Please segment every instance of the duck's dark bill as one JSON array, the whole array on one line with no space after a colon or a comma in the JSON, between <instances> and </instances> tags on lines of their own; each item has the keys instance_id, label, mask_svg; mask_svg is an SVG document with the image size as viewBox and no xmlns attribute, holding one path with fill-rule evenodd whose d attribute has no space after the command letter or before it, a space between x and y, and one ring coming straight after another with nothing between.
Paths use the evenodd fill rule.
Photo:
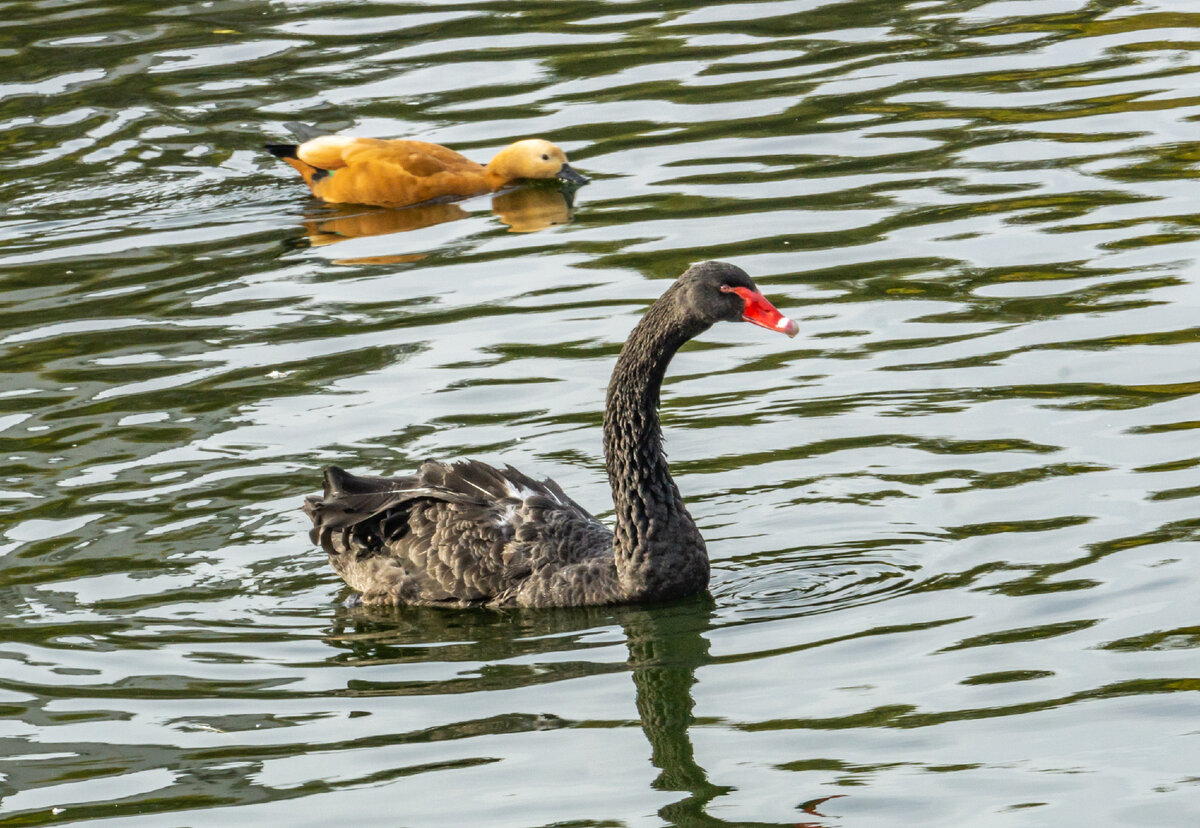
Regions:
<instances>
[{"instance_id":1,"label":"duck's dark bill","mask_svg":"<svg viewBox=\"0 0 1200 828\"><path fill-rule=\"evenodd\" d=\"M762 294L745 287L735 287L730 289L744 300L745 306L743 313L743 320L765 328L783 333L790 337L795 337L799 329L798 323L782 315Z\"/></svg>"},{"instance_id":2,"label":"duck's dark bill","mask_svg":"<svg viewBox=\"0 0 1200 828\"><path fill-rule=\"evenodd\" d=\"M563 164L556 176L559 179L578 185L582 185L588 183L590 179L577 172L567 164Z\"/></svg>"}]
</instances>

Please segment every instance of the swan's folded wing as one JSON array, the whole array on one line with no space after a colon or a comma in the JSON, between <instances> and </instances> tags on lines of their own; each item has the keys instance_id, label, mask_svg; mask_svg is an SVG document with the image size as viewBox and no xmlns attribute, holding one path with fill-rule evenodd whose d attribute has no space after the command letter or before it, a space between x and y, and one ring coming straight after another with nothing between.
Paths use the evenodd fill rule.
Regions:
<instances>
[{"instance_id":1,"label":"swan's folded wing","mask_svg":"<svg viewBox=\"0 0 1200 828\"><path fill-rule=\"evenodd\" d=\"M508 577L547 565L558 565L583 559L611 549L611 532L595 517L564 493L561 487L549 478L537 481L509 465L499 469L483 463L468 460L449 464L429 462L422 466L418 475L421 484L440 491L452 492L464 500L476 497L482 502L477 506L457 505L454 511L465 519L464 524L482 525L499 530L506 542L502 562Z\"/></svg>"},{"instance_id":2,"label":"swan's folded wing","mask_svg":"<svg viewBox=\"0 0 1200 828\"><path fill-rule=\"evenodd\" d=\"M413 478L360 478L333 467L326 470L324 497L309 497L304 508L313 521L312 539L329 553L335 569L357 590L370 592L371 582L386 579L410 583L404 602L451 600L476 601L493 597L541 568L578 560L611 548L611 534L600 522L564 494L552 481L538 482L509 466L502 470L473 460L449 464L427 461Z\"/></svg>"},{"instance_id":3,"label":"swan's folded wing","mask_svg":"<svg viewBox=\"0 0 1200 828\"><path fill-rule=\"evenodd\" d=\"M324 491L322 497L308 497L303 508L314 524L311 534L313 542L332 552L330 545L332 533L387 522L383 518L387 512L400 508L413 501L424 498L475 505L483 505L478 497L472 497L424 484L419 476L399 478L365 477L353 475L335 466L324 469ZM373 538L381 542L386 540L387 534L379 531L369 531L360 539L367 543Z\"/></svg>"}]
</instances>

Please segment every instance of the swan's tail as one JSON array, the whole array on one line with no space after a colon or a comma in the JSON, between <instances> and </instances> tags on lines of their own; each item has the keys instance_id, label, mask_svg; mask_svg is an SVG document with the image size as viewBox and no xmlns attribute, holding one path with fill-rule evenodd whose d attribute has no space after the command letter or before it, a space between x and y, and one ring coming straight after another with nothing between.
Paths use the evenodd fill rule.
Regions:
<instances>
[{"instance_id":1,"label":"swan's tail","mask_svg":"<svg viewBox=\"0 0 1200 828\"><path fill-rule=\"evenodd\" d=\"M446 501L474 502L478 499L445 489L424 479L427 466L440 464L425 463L417 476L396 478L357 476L335 466L325 467L323 495L306 497L303 510L314 523L310 535L312 542L331 554L340 554L349 549L376 550L406 530L406 517L409 503L420 498L433 498Z\"/></svg>"},{"instance_id":2,"label":"swan's tail","mask_svg":"<svg viewBox=\"0 0 1200 828\"><path fill-rule=\"evenodd\" d=\"M335 532L341 534L366 520L411 497L417 481L413 478L392 479L355 476L336 466L329 466L324 469L323 495L306 497L303 510L314 523L310 535L313 542L332 554L342 551L334 548L333 537ZM348 537L343 537L343 550L347 545Z\"/></svg>"}]
</instances>

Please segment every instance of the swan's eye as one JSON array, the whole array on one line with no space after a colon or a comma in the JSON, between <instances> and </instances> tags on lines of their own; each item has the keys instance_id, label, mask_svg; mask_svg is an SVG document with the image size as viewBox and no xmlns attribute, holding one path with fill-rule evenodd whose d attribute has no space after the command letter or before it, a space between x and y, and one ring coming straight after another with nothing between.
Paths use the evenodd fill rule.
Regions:
<instances>
[{"instance_id":1,"label":"swan's eye","mask_svg":"<svg viewBox=\"0 0 1200 828\"><path fill-rule=\"evenodd\" d=\"M548 154L542 154L542 156L541 156L543 161L547 161L550 159L549 158Z\"/></svg>"},{"instance_id":2,"label":"swan's eye","mask_svg":"<svg viewBox=\"0 0 1200 828\"><path fill-rule=\"evenodd\" d=\"M735 288L727 284L721 284L719 288L721 292L729 293L735 292Z\"/></svg>"}]
</instances>

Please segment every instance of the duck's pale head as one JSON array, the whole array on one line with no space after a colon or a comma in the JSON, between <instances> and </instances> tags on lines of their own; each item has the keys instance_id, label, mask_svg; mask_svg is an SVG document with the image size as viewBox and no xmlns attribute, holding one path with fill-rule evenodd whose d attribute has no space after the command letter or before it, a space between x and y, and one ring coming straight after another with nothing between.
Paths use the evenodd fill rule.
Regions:
<instances>
[{"instance_id":1,"label":"duck's pale head","mask_svg":"<svg viewBox=\"0 0 1200 828\"><path fill-rule=\"evenodd\" d=\"M569 166L566 155L562 149L549 141L542 139L526 139L515 143L498 153L487 166L488 170L508 181L523 179L560 179L577 185L587 183L589 179L581 175Z\"/></svg>"}]
</instances>

